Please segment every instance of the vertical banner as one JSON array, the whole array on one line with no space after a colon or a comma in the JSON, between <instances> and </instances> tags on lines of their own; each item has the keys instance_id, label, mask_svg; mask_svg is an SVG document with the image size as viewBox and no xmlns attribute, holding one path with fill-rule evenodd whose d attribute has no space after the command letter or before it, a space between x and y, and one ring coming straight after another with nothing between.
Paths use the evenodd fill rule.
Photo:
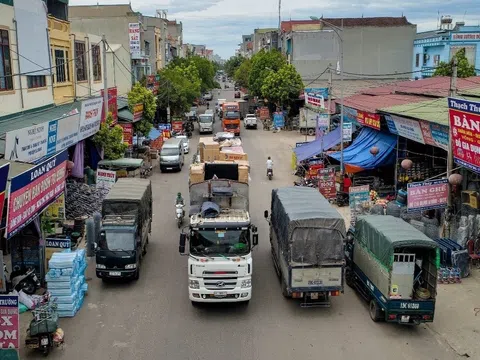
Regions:
<instances>
[{"instance_id":1,"label":"vertical banner","mask_svg":"<svg viewBox=\"0 0 480 360\"><path fill-rule=\"evenodd\" d=\"M118 122L118 115L117 94L117 88L115 87L110 87L112 88L108 88L107 92L108 98L108 110L112 115L112 126L117 124ZM102 105L102 114L101 118L102 123L106 121L106 118L105 109ZM101 96L103 99L104 93L104 89L102 89L101 92Z\"/></svg>"},{"instance_id":2,"label":"vertical banner","mask_svg":"<svg viewBox=\"0 0 480 360\"><path fill-rule=\"evenodd\" d=\"M5 197L6 188L8 179L9 170L10 164L8 163L0 167L0 221L3 217L3 212Z\"/></svg>"},{"instance_id":3,"label":"vertical banner","mask_svg":"<svg viewBox=\"0 0 480 360\"><path fill-rule=\"evenodd\" d=\"M172 130L177 133L181 133L183 130L183 121L181 120L172 120Z\"/></svg>"},{"instance_id":4,"label":"vertical banner","mask_svg":"<svg viewBox=\"0 0 480 360\"><path fill-rule=\"evenodd\" d=\"M318 169L319 189L320 193L327 199L332 199L336 197L335 174L335 169L333 168Z\"/></svg>"},{"instance_id":5,"label":"vertical banner","mask_svg":"<svg viewBox=\"0 0 480 360\"><path fill-rule=\"evenodd\" d=\"M19 349L20 342L19 337L20 326L19 325L19 300L18 295L0 295L0 317L3 321L0 321L0 359L7 358L3 356L5 349Z\"/></svg>"},{"instance_id":6,"label":"vertical banner","mask_svg":"<svg viewBox=\"0 0 480 360\"><path fill-rule=\"evenodd\" d=\"M283 112L275 112L273 115L273 119L274 127L277 128L283 128L285 125L285 120Z\"/></svg>"},{"instance_id":7,"label":"vertical banner","mask_svg":"<svg viewBox=\"0 0 480 360\"><path fill-rule=\"evenodd\" d=\"M80 116L80 123L79 128L78 141L83 140L97 133L100 128L101 121L102 117L103 99L104 98L98 97L82 101Z\"/></svg>"},{"instance_id":8,"label":"vertical banner","mask_svg":"<svg viewBox=\"0 0 480 360\"><path fill-rule=\"evenodd\" d=\"M369 204L370 198L370 194L369 185L365 185L361 186L349 187L349 198L350 214L351 218L350 221L352 226L354 226L356 222L357 216L363 214L367 204Z\"/></svg>"},{"instance_id":9,"label":"vertical banner","mask_svg":"<svg viewBox=\"0 0 480 360\"><path fill-rule=\"evenodd\" d=\"M142 104L137 104L134 106L133 121L133 122L137 122L142 120L143 119L143 115L144 105Z\"/></svg>"},{"instance_id":10,"label":"vertical banner","mask_svg":"<svg viewBox=\"0 0 480 360\"><path fill-rule=\"evenodd\" d=\"M353 129L353 124L344 122L343 125L343 129L342 133L343 141L348 141L348 142L352 141Z\"/></svg>"},{"instance_id":11,"label":"vertical banner","mask_svg":"<svg viewBox=\"0 0 480 360\"><path fill-rule=\"evenodd\" d=\"M130 147L133 146L133 124L129 123L123 123L125 124L120 124L123 129L123 142Z\"/></svg>"},{"instance_id":12,"label":"vertical banner","mask_svg":"<svg viewBox=\"0 0 480 360\"><path fill-rule=\"evenodd\" d=\"M112 188L116 181L116 172L114 171L107 170L101 169L97 169L96 180L96 187L99 188L110 189Z\"/></svg>"},{"instance_id":13,"label":"vertical banner","mask_svg":"<svg viewBox=\"0 0 480 360\"><path fill-rule=\"evenodd\" d=\"M452 147L454 160L458 163L480 174L480 102L474 102L462 99L448 98L450 125L452 140Z\"/></svg>"},{"instance_id":14,"label":"vertical banner","mask_svg":"<svg viewBox=\"0 0 480 360\"><path fill-rule=\"evenodd\" d=\"M129 23L129 40L130 54L135 57L139 57L141 55L140 38L140 23Z\"/></svg>"}]
</instances>

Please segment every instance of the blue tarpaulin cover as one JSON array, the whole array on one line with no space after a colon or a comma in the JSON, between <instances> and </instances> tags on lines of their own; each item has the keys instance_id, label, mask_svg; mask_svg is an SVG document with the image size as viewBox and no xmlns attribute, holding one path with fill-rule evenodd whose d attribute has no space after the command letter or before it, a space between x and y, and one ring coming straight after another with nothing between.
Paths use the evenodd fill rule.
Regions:
<instances>
[{"instance_id":1,"label":"blue tarpaulin cover","mask_svg":"<svg viewBox=\"0 0 480 360\"><path fill-rule=\"evenodd\" d=\"M370 128L364 127L356 138L349 147L344 150L343 157L347 172L353 173L365 170L374 169L383 166L392 165L395 161L395 148L397 140L396 136L389 134L380 132ZM340 161L340 152L330 153L329 156L339 161ZM375 145L379 150L378 154L375 156L370 153L370 149Z\"/></svg>"},{"instance_id":2,"label":"blue tarpaulin cover","mask_svg":"<svg viewBox=\"0 0 480 360\"><path fill-rule=\"evenodd\" d=\"M337 127L336 129L323 136L323 140L320 138L307 144L298 147L293 150L296 155L297 161L302 161L306 159L310 158L323 152L339 144L340 142L340 127Z\"/></svg>"}]
</instances>

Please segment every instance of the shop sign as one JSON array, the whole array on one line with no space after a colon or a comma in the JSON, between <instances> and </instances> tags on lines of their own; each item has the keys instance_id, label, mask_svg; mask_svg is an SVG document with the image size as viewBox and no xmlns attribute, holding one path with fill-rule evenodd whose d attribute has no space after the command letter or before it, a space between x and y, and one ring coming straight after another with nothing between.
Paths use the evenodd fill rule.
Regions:
<instances>
[{"instance_id":1,"label":"shop sign","mask_svg":"<svg viewBox=\"0 0 480 360\"><path fill-rule=\"evenodd\" d=\"M365 126L370 127L377 130L380 130L380 115L362 111L357 111L357 120L359 124Z\"/></svg>"},{"instance_id":2,"label":"shop sign","mask_svg":"<svg viewBox=\"0 0 480 360\"><path fill-rule=\"evenodd\" d=\"M318 171L319 185L318 183L320 193L327 199L331 199L336 197L335 176L335 168L328 168L326 169L319 169Z\"/></svg>"},{"instance_id":3,"label":"shop sign","mask_svg":"<svg viewBox=\"0 0 480 360\"><path fill-rule=\"evenodd\" d=\"M449 134L449 128L446 126L421 120L420 125L424 139L426 144L444 149L446 151L448 151Z\"/></svg>"},{"instance_id":4,"label":"shop sign","mask_svg":"<svg viewBox=\"0 0 480 360\"><path fill-rule=\"evenodd\" d=\"M297 148L309 143L310 142L297 142L295 145L296 149Z\"/></svg>"},{"instance_id":5,"label":"shop sign","mask_svg":"<svg viewBox=\"0 0 480 360\"><path fill-rule=\"evenodd\" d=\"M68 151L63 151L32 168L12 178L10 184L8 209L7 218L7 239L14 235L29 223L64 192L66 175L66 167L68 159Z\"/></svg>"},{"instance_id":6,"label":"shop sign","mask_svg":"<svg viewBox=\"0 0 480 360\"><path fill-rule=\"evenodd\" d=\"M328 129L330 125L330 119L329 114L325 113L319 113L321 114L317 114L316 118L317 124L319 129Z\"/></svg>"},{"instance_id":7,"label":"shop sign","mask_svg":"<svg viewBox=\"0 0 480 360\"><path fill-rule=\"evenodd\" d=\"M260 120L265 120L269 118L270 116L268 107L262 107L258 109L258 112Z\"/></svg>"},{"instance_id":8,"label":"shop sign","mask_svg":"<svg viewBox=\"0 0 480 360\"><path fill-rule=\"evenodd\" d=\"M112 115L112 126L118 123L118 114L117 93L117 88L115 87L110 87L112 88L108 88L107 92L108 100L108 110ZM103 105L102 108L102 123L106 121L105 109ZM104 89L102 89L101 92L101 96L103 99L104 95Z\"/></svg>"},{"instance_id":9,"label":"shop sign","mask_svg":"<svg viewBox=\"0 0 480 360\"><path fill-rule=\"evenodd\" d=\"M80 116L77 112L62 118L20 129L12 131L6 133L5 158L10 160L26 162L32 163L47 156L50 156L67 148L79 142L78 137Z\"/></svg>"},{"instance_id":10,"label":"shop sign","mask_svg":"<svg viewBox=\"0 0 480 360\"><path fill-rule=\"evenodd\" d=\"M69 238L60 238L50 237L45 239L45 256L47 267L49 261L54 253L59 252L61 252L67 249L71 249L71 239Z\"/></svg>"},{"instance_id":11,"label":"shop sign","mask_svg":"<svg viewBox=\"0 0 480 360\"><path fill-rule=\"evenodd\" d=\"M423 135L422 130L418 121L405 118L394 115L384 115L388 126L391 133L420 143L425 144Z\"/></svg>"},{"instance_id":12,"label":"shop sign","mask_svg":"<svg viewBox=\"0 0 480 360\"><path fill-rule=\"evenodd\" d=\"M136 104L135 106L134 104L133 121L133 122L137 122L141 120L142 120L143 116L144 105L142 104Z\"/></svg>"},{"instance_id":13,"label":"shop sign","mask_svg":"<svg viewBox=\"0 0 480 360\"><path fill-rule=\"evenodd\" d=\"M457 41L474 40L479 41L480 39L480 33L453 33L451 36L452 41Z\"/></svg>"},{"instance_id":14,"label":"shop sign","mask_svg":"<svg viewBox=\"0 0 480 360\"><path fill-rule=\"evenodd\" d=\"M356 109L345 106L344 107L344 123L346 118L351 121L353 121L356 123L358 123L357 116L358 116L358 112Z\"/></svg>"},{"instance_id":15,"label":"shop sign","mask_svg":"<svg viewBox=\"0 0 480 360\"><path fill-rule=\"evenodd\" d=\"M150 147L153 149L157 150L161 150L161 149L163 145L163 138L164 137L160 136L158 138L152 141L151 140Z\"/></svg>"},{"instance_id":16,"label":"shop sign","mask_svg":"<svg viewBox=\"0 0 480 360\"><path fill-rule=\"evenodd\" d=\"M183 129L183 121L181 120L173 120L172 123L172 130L178 133L181 133Z\"/></svg>"},{"instance_id":17,"label":"shop sign","mask_svg":"<svg viewBox=\"0 0 480 360\"><path fill-rule=\"evenodd\" d=\"M324 167L323 163L319 163L315 164L310 164L308 171L308 179L318 179L319 171L319 170L324 168Z\"/></svg>"},{"instance_id":18,"label":"shop sign","mask_svg":"<svg viewBox=\"0 0 480 360\"><path fill-rule=\"evenodd\" d=\"M134 56L135 56L139 57L141 53L140 50L140 24L138 23L129 23L129 41L130 53Z\"/></svg>"},{"instance_id":19,"label":"shop sign","mask_svg":"<svg viewBox=\"0 0 480 360\"><path fill-rule=\"evenodd\" d=\"M101 122L102 118L103 98L101 97L93 98L82 101L80 116L80 121L79 130L78 141L85 139L97 133L100 127Z\"/></svg>"},{"instance_id":20,"label":"shop sign","mask_svg":"<svg viewBox=\"0 0 480 360\"><path fill-rule=\"evenodd\" d=\"M409 183L407 185L407 212L415 212L446 207L448 196L448 179L442 179L440 180Z\"/></svg>"},{"instance_id":21,"label":"shop sign","mask_svg":"<svg viewBox=\"0 0 480 360\"><path fill-rule=\"evenodd\" d=\"M452 143L453 155L456 162L480 174L480 103L461 99L449 98L448 97L450 125L452 136Z\"/></svg>"},{"instance_id":22,"label":"shop sign","mask_svg":"<svg viewBox=\"0 0 480 360\"><path fill-rule=\"evenodd\" d=\"M283 128L285 125L285 121L283 112L275 112L273 115L273 119L274 127L277 128Z\"/></svg>"},{"instance_id":23,"label":"shop sign","mask_svg":"<svg viewBox=\"0 0 480 360\"><path fill-rule=\"evenodd\" d=\"M18 295L0 295L0 346L1 352L6 351L5 349L19 349L20 342L19 337L20 328L19 323L19 299ZM4 360L3 353L0 358Z\"/></svg>"},{"instance_id":24,"label":"shop sign","mask_svg":"<svg viewBox=\"0 0 480 360\"><path fill-rule=\"evenodd\" d=\"M123 142L130 147L133 146L133 124L129 123L124 123L126 124L120 124L123 130Z\"/></svg>"},{"instance_id":25,"label":"shop sign","mask_svg":"<svg viewBox=\"0 0 480 360\"><path fill-rule=\"evenodd\" d=\"M65 218L65 196L66 195L62 194L52 203L46 208L45 212L45 216L51 219L60 219L64 220Z\"/></svg>"},{"instance_id":26,"label":"shop sign","mask_svg":"<svg viewBox=\"0 0 480 360\"><path fill-rule=\"evenodd\" d=\"M146 85L147 89L151 90L154 95L157 95L158 93L159 85L159 81L157 80L157 76L153 75L150 75L146 77Z\"/></svg>"},{"instance_id":27,"label":"shop sign","mask_svg":"<svg viewBox=\"0 0 480 360\"><path fill-rule=\"evenodd\" d=\"M351 225L355 225L356 221L358 215L361 215L366 207L370 200L370 192L369 185L365 185L361 186L349 187L349 201L350 211Z\"/></svg>"},{"instance_id":28,"label":"shop sign","mask_svg":"<svg viewBox=\"0 0 480 360\"><path fill-rule=\"evenodd\" d=\"M8 163L0 167L0 219L4 218L3 217L3 212L5 196L6 189L7 185L9 170L10 164Z\"/></svg>"},{"instance_id":29,"label":"shop sign","mask_svg":"<svg viewBox=\"0 0 480 360\"><path fill-rule=\"evenodd\" d=\"M353 124L351 123L345 123L344 121L343 126L343 141L352 141L353 131Z\"/></svg>"},{"instance_id":30,"label":"shop sign","mask_svg":"<svg viewBox=\"0 0 480 360\"><path fill-rule=\"evenodd\" d=\"M167 123L163 123L158 125L158 130L162 132L165 131L171 131L172 127L172 125Z\"/></svg>"},{"instance_id":31,"label":"shop sign","mask_svg":"<svg viewBox=\"0 0 480 360\"><path fill-rule=\"evenodd\" d=\"M96 178L96 186L97 188L110 189L112 188L116 181L116 171L107 170L101 169L97 169Z\"/></svg>"},{"instance_id":32,"label":"shop sign","mask_svg":"<svg viewBox=\"0 0 480 360\"><path fill-rule=\"evenodd\" d=\"M304 90L305 102L306 104L314 107L319 108L325 109L325 100L328 99L329 89L327 88L305 88Z\"/></svg>"}]
</instances>

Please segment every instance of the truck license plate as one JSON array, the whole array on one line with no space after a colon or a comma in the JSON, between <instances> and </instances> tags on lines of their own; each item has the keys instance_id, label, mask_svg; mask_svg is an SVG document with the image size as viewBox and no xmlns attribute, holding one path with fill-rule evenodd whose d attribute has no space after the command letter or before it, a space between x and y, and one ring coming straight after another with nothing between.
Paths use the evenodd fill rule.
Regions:
<instances>
[{"instance_id":1,"label":"truck license plate","mask_svg":"<svg viewBox=\"0 0 480 360\"><path fill-rule=\"evenodd\" d=\"M109 272L109 275L112 276L121 276L121 273L119 272Z\"/></svg>"},{"instance_id":2,"label":"truck license plate","mask_svg":"<svg viewBox=\"0 0 480 360\"><path fill-rule=\"evenodd\" d=\"M401 316L401 322L404 323L408 323L410 319L410 316Z\"/></svg>"},{"instance_id":3,"label":"truck license plate","mask_svg":"<svg viewBox=\"0 0 480 360\"><path fill-rule=\"evenodd\" d=\"M218 291L220 292L214 292L214 296L218 298L222 298L227 296L227 292L223 291Z\"/></svg>"},{"instance_id":4,"label":"truck license plate","mask_svg":"<svg viewBox=\"0 0 480 360\"><path fill-rule=\"evenodd\" d=\"M311 293L310 296L312 300L318 300L319 295L317 294L319 293L314 292L316 293Z\"/></svg>"},{"instance_id":5,"label":"truck license plate","mask_svg":"<svg viewBox=\"0 0 480 360\"><path fill-rule=\"evenodd\" d=\"M49 338L42 338L41 341L41 345L43 346L48 345L49 340L47 339Z\"/></svg>"}]
</instances>

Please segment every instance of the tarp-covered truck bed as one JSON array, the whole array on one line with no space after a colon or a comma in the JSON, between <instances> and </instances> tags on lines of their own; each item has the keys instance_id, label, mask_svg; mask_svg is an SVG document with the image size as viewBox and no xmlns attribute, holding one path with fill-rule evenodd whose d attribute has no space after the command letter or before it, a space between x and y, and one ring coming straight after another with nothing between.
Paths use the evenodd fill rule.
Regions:
<instances>
[{"instance_id":1,"label":"tarp-covered truck bed","mask_svg":"<svg viewBox=\"0 0 480 360\"><path fill-rule=\"evenodd\" d=\"M271 217L271 224L274 230L283 254L287 256L287 261L294 265L298 264L319 265L325 263L342 261L344 257L343 243L346 232L344 219L316 189L304 187L289 187L272 190Z\"/></svg>"}]
</instances>

